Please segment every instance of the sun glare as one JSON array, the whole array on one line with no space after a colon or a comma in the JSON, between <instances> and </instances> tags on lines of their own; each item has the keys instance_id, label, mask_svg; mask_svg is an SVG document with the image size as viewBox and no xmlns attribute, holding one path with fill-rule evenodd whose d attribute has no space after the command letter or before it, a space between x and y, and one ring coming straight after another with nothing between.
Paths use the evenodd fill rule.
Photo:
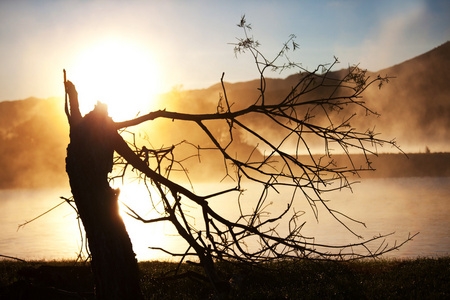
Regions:
<instances>
[{"instance_id":1,"label":"sun glare","mask_svg":"<svg viewBox=\"0 0 450 300\"><path fill-rule=\"evenodd\" d=\"M81 112L84 114L92 110L95 104L99 101L107 104L109 113L115 121L119 121L135 117L138 112L147 113L152 107L152 102L155 95L162 92L158 90L159 69L157 64L151 53L142 46L118 39L110 39L91 46L81 53L75 65L73 70L68 70L68 76L76 85L79 95Z\"/></svg>"},{"instance_id":2,"label":"sun glare","mask_svg":"<svg viewBox=\"0 0 450 300\"><path fill-rule=\"evenodd\" d=\"M157 192L155 191L154 199L156 208L153 205L147 189L144 184L128 183L129 184L117 186L121 189L119 197L119 212L122 217L133 244L133 248L139 260L160 259L168 259L168 257L157 251L147 249L151 246L161 247L175 251L180 248L186 248L183 240L179 240L174 227L167 222L159 222L146 224L127 215L127 212L132 213L125 205L126 205L141 216L142 218L147 220L162 217L164 210L161 203L158 200Z\"/></svg>"}]
</instances>

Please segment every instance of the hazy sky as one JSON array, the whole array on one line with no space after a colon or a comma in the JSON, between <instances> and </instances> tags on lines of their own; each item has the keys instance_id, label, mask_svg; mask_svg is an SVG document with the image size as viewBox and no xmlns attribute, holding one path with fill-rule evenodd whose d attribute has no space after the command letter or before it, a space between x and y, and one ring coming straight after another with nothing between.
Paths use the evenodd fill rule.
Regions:
<instances>
[{"instance_id":1,"label":"hazy sky","mask_svg":"<svg viewBox=\"0 0 450 300\"><path fill-rule=\"evenodd\" d=\"M344 0L338 1L270 1L266 0L204 1L152 1L52 0L42 1L1 0L0 5L0 100L16 100L33 96L40 97L63 96L62 79L62 69L66 67L69 78L80 85L81 77L94 84L103 80L112 83L107 87L113 90L124 84L128 90L132 89L144 98L149 93L166 92L178 85L183 85L183 89L205 88L220 81L222 72L226 73L225 80L232 82L254 79L259 77L249 55L235 57L232 44L242 33L236 25L244 13L253 28L252 35L262 44L261 49L269 57L275 55L290 34L295 34L300 47L293 57L306 68L313 69L319 63L332 62L334 54L340 59L342 68L353 62L374 71L396 64L439 46L450 39L450 1L389 0L373 1ZM266 74L272 78L278 74Z\"/></svg>"}]
</instances>

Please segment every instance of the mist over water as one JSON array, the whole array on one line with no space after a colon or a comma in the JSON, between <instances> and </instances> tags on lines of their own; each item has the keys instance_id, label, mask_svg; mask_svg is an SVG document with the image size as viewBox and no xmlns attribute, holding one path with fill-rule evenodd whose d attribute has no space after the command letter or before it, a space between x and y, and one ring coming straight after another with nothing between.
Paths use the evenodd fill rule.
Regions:
<instances>
[{"instance_id":1,"label":"mist over water","mask_svg":"<svg viewBox=\"0 0 450 300\"><path fill-rule=\"evenodd\" d=\"M379 179L368 179L354 186L353 193L347 190L329 193L325 198L333 199L330 206L366 223L367 228L357 224L348 223L353 230L367 239L379 234L395 233L387 238L389 245L403 241L410 233L421 232L414 240L403 246L400 250L389 253L386 257L410 258L427 256L432 257L450 254L450 222L448 215L450 208L450 177L413 178ZM59 196L64 195L67 190L0 190L0 215L2 219L0 226L0 254L26 259L75 259L81 243L75 212L65 203L48 214L17 230L18 225L39 215L60 202ZM143 224L126 215L122 214L139 260L160 259L172 259L169 255L156 250L151 250L147 247L162 247L169 251L180 253L186 250L187 245L177 234L172 225L168 223L152 224ZM315 220L306 202L299 198L296 206L298 210L304 210L307 223L303 230L303 235L315 237L315 242L340 245L361 241L330 218L323 209L319 211L319 223ZM150 205L147 199L125 199L126 193L120 200L134 208L140 208L143 217L149 217ZM226 216L237 216L236 203L228 200L211 204ZM268 210L276 211L285 208L285 202L276 197L272 197L273 204ZM247 209L251 209L257 195L248 192L244 199ZM200 193L215 189L217 185L198 186ZM193 207L189 212L193 218L198 213ZM279 229L280 233L286 230L286 224L280 224ZM196 223L192 220L196 225L201 226L200 218ZM249 244L250 249L258 246Z\"/></svg>"},{"instance_id":2,"label":"mist over water","mask_svg":"<svg viewBox=\"0 0 450 300\"><path fill-rule=\"evenodd\" d=\"M368 228L349 222L350 228L367 239L379 234L396 233L387 239L390 244L403 241L411 233L421 232L414 240L388 256L405 257L448 255L450 247L450 224L448 216L450 209L450 179L448 154L434 152L449 151L450 104L450 75L449 42L431 52L378 73L395 77L380 90L374 85L364 95L368 105L382 116L373 115L352 120L351 125L361 131L369 128L381 133L382 138L388 140L395 138L406 153L431 150L432 154L426 156L410 155L410 160L386 158L381 166L375 162L379 179L364 179L362 184L355 186L353 194L348 191L323 195L333 200L332 207L366 223ZM60 196L70 196L70 189L47 189L56 186L68 186L68 180L63 167L69 133L61 99L32 99L0 103L0 162L3 168L0 178L0 254L27 259L46 259L75 258L82 244L75 212L66 203L17 231L17 226L32 219L61 202ZM142 224L122 214L139 260L169 258L169 256L147 247L163 247L169 251L184 252L187 246L169 223L148 225ZM204 133L194 125L170 120L157 120L136 129L137 135L148 136L153 148L176 144L188 137L191 143L206 147ZM158 108L191 113L216 112L221 88L219 84L203 90L175 91L161 96ZM316 242L341 245L361 241L320 210L318 224L305 200L298 198L297 209L307 212L304 217L307 223L302 234L315 237ZM225 83L228 97L236 110L253 104L258 95L258 81L242 83ZM201 173L199 179L223 179L223 165L216 163L224 159L202 154L202 164L185 161L193 178L195 172ZM282 80L267 79L267 102L287 93L295 80L295 75ZM245 156L255 148L255 141L249 136L236 131L233 147ZM124 191L119 199L132 207L138 206L145 217L151 208L144 195L137 197ZM261 118L250 118L245 120L251 128L261 129L267 137L275 140L280 137L280 131L271 127ZM229 139L226 123L211 124L211 130L225 145ZM237 209L236 205L216 200L212 205L226 215L235 216ZM271 209L282 210L287 200L273 196ZM247 208L251 210L256 195L247 190L245 197ZM398 148L377 148L379 153L398 152ZM323 154L324 146L321 139L316 148L313 140L311 146ZM204 184L200 187L206 191L217 188L216 184ZM186 151L180 159L195 153L191 147ZM262 144L258 149L262 154L265 150ZM279 226L280 231L285 231L287 227ZM363 110L357 116L365 116ZM198 213L192 208L192 216Z\"/></svg>"},{"instance_id":3,"label":"mist over water","mask_svg":"<svg viewBox=\"0 0 450 300\"><path fill-rule=\"evenodd\" d=\"M338 123L356 112L357 116L351 119L350 126L363 133L369 129L379 133L378 137L389 141L395 139L402 150L408 153L427 152L450 152L450 100L450 71L450 41L432 50L405 62L377 72L368 72L369 80L376 78L377 74L393 77L380 90L376 84L364 91L363 98L366 105L381 116L370 114L366 116L367 111L347 107L342 111L332 113ZM3 167L0 177L0 188L46 188L67 184L67 176L64 170L64 166L69 130L63 108L64 98L39 99L30 98L25 100L0 102L0 163ZM156 149L163 146L174 145L186 140L195 145L210 146L203 131L194 124L169 120L155 120L138 127L132 127L135 134L149 137L146 146L150 145ZM159 96L151 108L190 113L216 113L218 102L223 91L220 83L205 89L191 90L174 89L170 92ZM234 111L254 104L258 97L259 80L236 83L224 83L228 99ZM289 93L301 74L296 74L283 79L266 78L266 102L280 101ZM249 128L258 130L264 133L264 137L277 142L283 134L279 127L273 126L263 117L251 115L243 120ZM247 158L249 153L255 149L255 139L238 128L233 137L233 151ZM210 130L224 146L230 141L226 121L213 123L204 121ZM324 154L325 148L323 139L305 134L301 137L307 139L308 145L315 154ZM283 151L293 153L298 139L285 140ZM398 149L389 145L373 149L380 153L399 153ZM323 126L324 115L314 111L313 123ZM268 148L260 142L256 152L262 155ZM329 76L342 76L346 70L335 70ZM337 144L330 145L336 154L343 150ZM190 148L189 153L179 159L196 154L196 149ZM325 91L313 96L324 97L330 96ZM142 113L147 113L148 106L143 104ZM299 154L307 154L306 149L299 149ZM299 108L298 115L304 115L305 111ZM346 68L338 64L337 68ZM216 168L217 162L211 167Z\"/></svg>"},{"instance_id":4,"label":"mist over water","mask_svg":"<svg viewBox=\"0 0 450 300\"><path fill-rule=\"evenodd\" d=\"M26 259L47 259L76 258L76 254L79 246L79 231L77 223L75 211L67 204L61 205L48 214L19 229L19 225L31 220L48 210L57 205L63 201L59 197L68 195L67 190L55 189L51 189L33 190L30 189L26 190L0 190L0 216L2 221L0 223L0 254Z\"/></svg>"}]
</instances>

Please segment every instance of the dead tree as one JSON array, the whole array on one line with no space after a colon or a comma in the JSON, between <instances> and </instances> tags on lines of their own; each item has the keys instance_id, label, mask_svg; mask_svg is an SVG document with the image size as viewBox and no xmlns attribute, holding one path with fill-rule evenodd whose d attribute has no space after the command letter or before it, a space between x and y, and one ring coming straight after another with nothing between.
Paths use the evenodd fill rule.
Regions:
<instances>
[{"instance_id":1,"label":"dead tree","mask_svg":"<svg viewBox=\"0 0 450 300\"><path fill-rule=\"evenodd\" d=\"M218 295L225 298L230 286L220 278L215 270L214 262L218 260L247 262L251 264L284 258L333 259L354 259L378 256L400 247L403 243L387 246L382 235L370 239L345 245L318 244L312 239L303 236L301 231L303 226L300 198L307 203L317 217L320 205L341 224L356 235L347 222L359 222L341 212L334 210L323 197L323 192L350 187L348 175L371 167L368 153L376 154L377 146L385 144L396 146L395 141L381 139L372 131L358 131L350 125L356 114L343 118L338 112L359 108L365 113L375 114L362 99L363 92L371 85L381 85L388 81L388 77L368 77L366 71L354 65L345 72L335 73L331 72L338 59L332 65L322 65L312 72L289 60L287 51L298 47L292 36L275 58L269 61L258 49L259 43L247 34L250 28L243 17L239 25L246 35L235 44L235 53L249 52L255 60L260 76L259 95L251 105L235 110L227 95L222 75L223 93L216 108L210 113L195 114L158 110L125 122L113 122L101 104L83 118L79 112L76 92L72 84L67 81L66 88L70 97L70 112L66 109L71 129L71 142L68 148L67 167L74 198L84 225L92 254L92 261L99 297L105 298L109 290L121 289L117 294L138 296L136 260L130 242L117 211L118 191L109 188L107 174L112 170L114 149L121 157L113 161L116 166L123 166L121 177L125 176L128 166L132 166L148 186L152 186L160 195L158 201L163 208L162 216L147 220L131 209L128 214L145 223L171 222L182 238L188 242L189 248L174 254L183 257L195 256ZM177 161L172 154L187 141L162 150L134 146L132 150L116 131L156 119L169 119L175 122L192 122L210 143L208 147L194 146L198 156L205 151L217 151L222 157L226 176L234 178L236 186L206 195L200 195L170 179L170 171ZM261 191L252 212L245 211L239 204L240 216L234 219L227 219L209 203L219 196L228 195L239 203L243 186L249 182L259 184ZM298 79L287 94L268 98L265 74L266 69L282 70L286 68L299 68ZM343 168L334 164L330 151L330 144L341 149L352 163L351 150L358 150L366 156L366 166ZM276 215L267 215L267 195L272 192L287 192L290 199L282 212ZM233 145L236 136L241 133L250 134L256 141L254 150L244 156L236 154ZM246 121L259 117L279 131L278 138L267 137L261 128L253 127ZM184 208L186 203L199 207L202 217L201 222L191 223ZM311 151L309 137L321 140L325 148L325 156L317 156ZM281 222L289 223L289 232L280 235L275 226ZM214 130L218 121L225 125L227 136ZM247 240L258 240L257 250L246 247ZM266 149L265 155L257 155L260 146ZM156 168L150 168L150 161L156 162ZM279 59L285 59L284 63L278 64Z\"/></svg>"},{"instance_id":2,"label":"dead tree","mask_svg":"<svg viewBox=\"0 0 450 300\"><path fill-rule=\"evenodd\" d=\"M111 188L108 182L108 173L112 170L113 162L113 153L122 139L115 129L114 123L108 115L105 105L99 103L92 112L82 117L78 105L78 96L74 86L70 81L66 81L65 85L70 101L70 112L66 98L65 110L70 126L70 143L67 149L66 168L69 178L71 189L78 213L83 223L92 257L92 269L94 274L97 299L141 299L142 297L139 285L138 268L132 245L123 222L119 214L118 201L119 191Z\"/></svg>"}]
</instances>

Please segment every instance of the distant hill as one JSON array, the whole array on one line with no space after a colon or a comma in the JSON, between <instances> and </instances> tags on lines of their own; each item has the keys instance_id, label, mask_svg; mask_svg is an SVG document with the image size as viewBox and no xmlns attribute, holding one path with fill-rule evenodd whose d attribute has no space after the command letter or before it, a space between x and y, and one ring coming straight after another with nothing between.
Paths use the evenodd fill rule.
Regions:
<instances>
[{"instance_id":1,"label":"distant hill","mask_svg":"<svg viewBox=\"0 0 450 300\"><path fill-rule=\"evenodd\" d=\"M393 77L388 84L379 89L377 85L373 85L364 93L364 99L369 107L381 114L381 117L359 118L351 122L352 126L362 130L375 128L376 132L381 133L384 138L389 140L395 138L404 150L410 152L424 151L427 146L433 151L450 151L450 41L424 54L389 68L374 72L367 72L374 79L378 74ZM160 107L175 110L194 112L215 111L222 89L219 83L206 89L175 92L161 96ZM259 79L247 82L233 83L225 83L228 99L234 104L233 108L237 109L254 103L258 95ZM267 87L267 98L280 98L287 94L295 83L299 75L292 75L284 79L266 79ZM345 70L337 70L329 75L338 78L344 74ZM383 149L387 153L393 149ZM264 122L257 126L265 126ZM272 130L267 127L267 133Z\"/></svg>"},{"instance_id":2,"label":"distant hill","mask_svg":"<svg viewBox=\"0 0 450 300\"><path fill-rule=\"evenodd\" d=\"M376 128L379 132L395 136L405 149L414 149L415 144L421 150L427 146L431 149L437 151L441 150L449 151L450 147L450 48L450 41L424 54L387 69L376 72L383 75L387 74L396 77L380 90L374 87L366 95L370 104L381 113L381 117L377 121Z\"/></svg>"},{"instance_id":3,"label":"distant hill","mask_svg":"<svg viewBox=\"0 0 450 300\"><path fill-rule=\"evenodd\" d=\"M24 188L47 187L59 186L68 181L65 172L65 150L69 141L68 134L68 126L66 122L61 99L44 99L29 98L21 101L8 101L0 102L0 163L2 167L0 174L0 188L3 189L19 187Z\"/></svg>"},{"instance_id":4,"label":"distant hill","mask_svg":"<svg viewBox=\"0 0 450 300\"><path fill-rule=\"evenodd\" d=\"M450 41L429 52L386 69L370 73L371 77L378 74L396 77L380 90L374 86L367 90L365 97L368 106L380 113L381 117L364 117L354 121L351 125L362 130L375 128L386 139L396 138L400 146L407 152L429 149L434 152L450 151ZM68 183L64 169L64 162L68 137L68 128L63 109L63 99L54 98L46 99L29 98L24 100L0 102L0 162L3 168L0 174L0 189L21 187L22 188L49 187ZM193 113L204 112L215 112L222 89L220 83L205 89L181 91L175 91L159 96L159 108ZM180 124L169 121L155 121L135 129L140 133L145 131L154 147L166 146L186 139L196 144L201 143L205 136L192 124ZM235 83L225 83L227 95L235 110L255 102L258 93L259 79L247 82ZM293 75L283 79L267 79L267 99L277 99L287 94L300 75ZM244 136L235 136L236 143L240 149L251 151L254 146L251 139ZM253 124L264 129L266 135L279 134L267 126L263 120L253 119ZM442 163L441 171L436 174L430 171L421 174L433 176L448 176L448 166ZM205 178L217 171L201 169ZM448 156L433 155L435 159L444 159L448 162ZM344 71L338 70L331 75L338 77ZM386 148L378 151L389 152L394 149ZM219 131L225 128L218 125L214 130ZM395 173L388 176L402 176L406 174ZM203 161L209 161L205 156ZM381 166L382 160L378 159Z\"/></svg>"}]
</instances>

